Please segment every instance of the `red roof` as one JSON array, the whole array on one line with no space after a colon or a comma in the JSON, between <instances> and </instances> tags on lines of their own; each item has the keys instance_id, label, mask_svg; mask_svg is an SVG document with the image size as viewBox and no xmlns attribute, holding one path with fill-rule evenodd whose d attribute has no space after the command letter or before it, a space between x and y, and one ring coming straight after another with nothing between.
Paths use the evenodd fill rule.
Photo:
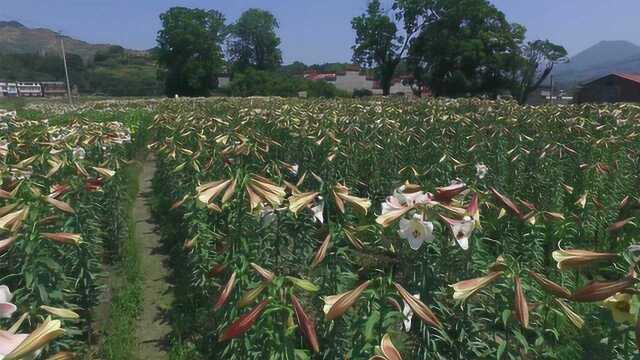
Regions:
<instances>
[{"instance_id":1,"label":"red roof","mask_svg":"<svg viewBox=\"0 0 640 360\"><path fill-rule=\"evenodd\" d=\"M311 80L314 81L320 80L335 81L336 77L336 73L309 73L304 75L305 79Z\"/></svg>"},{"instance_id":2,"label":"red roof","mask_svg":"<svg viewBox=\"0 0 640 360\"><path fill-rule=\"evenodd\" d=\"M640 74L629 74L621 73L617 73L613 75L615 75L634 82L640 83Z\"/></svg>"}]
</instances>

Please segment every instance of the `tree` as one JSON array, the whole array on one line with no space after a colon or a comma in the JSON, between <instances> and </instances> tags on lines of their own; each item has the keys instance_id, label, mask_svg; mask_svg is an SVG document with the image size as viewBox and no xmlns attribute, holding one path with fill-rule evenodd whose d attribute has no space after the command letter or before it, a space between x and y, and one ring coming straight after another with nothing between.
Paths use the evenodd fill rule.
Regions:
<instances>
[{"instance_id":1,"label":"tree","mask_svg":"<svg viewBox=\"0 0 640 360\"><path fill-rule=\"evenodd\" d=\"M217 75L222 72L224 64L222 50L222 44L226 35L225 19L223 15L217 11L213 10L191 9L182 7L175 7L160 15L163 27L158 33L157 41L158 45L157 55L159 64L166 69L165 80L165 91L168 96L175 94L190 96L206 96L212 88L217 87Z\"/></svg>"},{"instance_id":2,"label":"tree","mask_svg":"<svg viewBox=\"0 0 640 360\"><path fill-rule=\"evenodd\" d=\"M236 23L231 26L230 31L232 36L229 42L228 49L230 58L234 65L235 70L243 71L251 67L260 70L274 70L278 68L282 62L282 54L278 47L281 42L276 33L279 25L275 17L268 11L257 9L249 9L242 14Z\"/></svg>"},{"instance_id":3,"label":"tree","mask_svg":"<svg viewBox=\"0 0 640 360\"><path fill-rule=\"evenodd\" d=\"M418 19L423 19L419 34L411 41L408 57L408 61L418 87L428 86L435 96L457 96L485 94L495 97L500 91L511 87L511 73L518 64L521 44L524 38L525 29L521 25L508 23L504 14L486 0L397 0L396 5L407 24Z\"/></svg>"},{"instance_id":4,"label":"tree","mask_svg":"<svg viewBox=\"0 0 640 360\"><path fill-rule=\"evenodd\" d=\"M354 18L351 23L356 33L356 39L353 48L353 61L364 67L374 67L376 73L383 91L383 95L389 95L391 84L395 71L410 43L412 37L419 27L415 26L405 26L405 35L400 35L395 20L401 18L396 15L393 19L384 12L379 0L370 0L366 13Z\"/></svg>"},{"instance_id":5,"label":"tree","mask_svg":"<svg viewBox=\"0 0 640 360\"><path fill-rule=\"evenodd\" d=\"M515 80L517 85L514 96L522 104L526 103L529 95L534 91L538 89L551 73L556 63L568 62L566 49L559 45L553 43L548 40L537 40L528 43L522 47L522 65L517 71Z\"/></svg>"}]
</instances>

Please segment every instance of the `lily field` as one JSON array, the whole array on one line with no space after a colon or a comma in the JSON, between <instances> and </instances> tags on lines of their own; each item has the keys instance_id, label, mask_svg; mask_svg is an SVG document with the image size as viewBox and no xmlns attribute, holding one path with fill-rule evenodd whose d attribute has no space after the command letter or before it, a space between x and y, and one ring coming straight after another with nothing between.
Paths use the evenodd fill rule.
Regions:
<instances>
[{"instance_id":1,"label":"lily field","mask_svg":"<svg viewBox=\"0 0 640 360\"><path fill-rule=\"evenodd\" d=\"M164 313L172 329L167 340L169 359L629 359L639 356L640 328L637 271L640 258L640 106L630 104L523 107L511 102L471 99L449 100L315 100L268 98L179 99L94 102L75 107L59 104L32 104L17 112L0 109L0 359L134 359L136 332L112 319L101 326L101 311L133 323L142 310L131 208L137 166L142 162L156 162L150 202L170 271L173 300ZM117 276L134 295L116 289L113 301L104 301Z\"/></svg>"}]
</instances>

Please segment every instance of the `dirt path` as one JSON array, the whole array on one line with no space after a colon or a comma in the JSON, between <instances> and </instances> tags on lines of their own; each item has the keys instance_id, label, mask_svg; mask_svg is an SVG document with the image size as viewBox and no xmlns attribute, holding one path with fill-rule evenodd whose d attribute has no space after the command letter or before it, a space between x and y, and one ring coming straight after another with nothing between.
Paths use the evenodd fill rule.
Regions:
<instances>
[{"instance_id":1,"label":"dirt path","mask_svg":"<svg viewBox=\"0 0 640 360\"><path fill-rule=\"evenodd\" d=\"M154 160L147 160L143 162L143 166L140 176L140 189L132 212L136 222L136 236L139 246L141 258L141 270L143 279L143 310L137 326L137 337L139 344L137 358L141 360L152 359L168 359L168 336L171 329L165 318L165 314L171 305L173 297L168 281L169 271L167 267L167 257L162 252L161 248L160 237L153 222L150 206L151 181L156 169Z\"/></svg>"}]
</instances>

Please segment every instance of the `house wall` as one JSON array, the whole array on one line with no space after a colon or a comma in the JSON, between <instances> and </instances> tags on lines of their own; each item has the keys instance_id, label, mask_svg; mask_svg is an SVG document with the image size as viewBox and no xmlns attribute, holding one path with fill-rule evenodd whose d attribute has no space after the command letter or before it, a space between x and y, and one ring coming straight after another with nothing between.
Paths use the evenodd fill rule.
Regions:
<instances>
[{"instance_id":1,"label":"house wall","mask_svg":"<svg viewBox=\"0 0 640 360\"><path fill-rule=\"evenodd\" d=\"M589 102L592 103L604 103L627 102L640 102L640 83L612 75L600 79L585 85L579 92L576 100L581 103Z\"/></svg>"},{"instance_id":2,"label":"house wall","mask_svg":"<svg viewBox=\"0 0 640 360\"><path fill-rule=\"evenodd\" d=\"M335 82L332 83L339 89L351 92L358 89L366 89L371 91L375 94L382 93L381 89L373 89L374 82L370 80L367 80L366 76L361 74L357 71L347 70L345 74L341 74L337 75Z\"/></svg>"}]
</instances>

